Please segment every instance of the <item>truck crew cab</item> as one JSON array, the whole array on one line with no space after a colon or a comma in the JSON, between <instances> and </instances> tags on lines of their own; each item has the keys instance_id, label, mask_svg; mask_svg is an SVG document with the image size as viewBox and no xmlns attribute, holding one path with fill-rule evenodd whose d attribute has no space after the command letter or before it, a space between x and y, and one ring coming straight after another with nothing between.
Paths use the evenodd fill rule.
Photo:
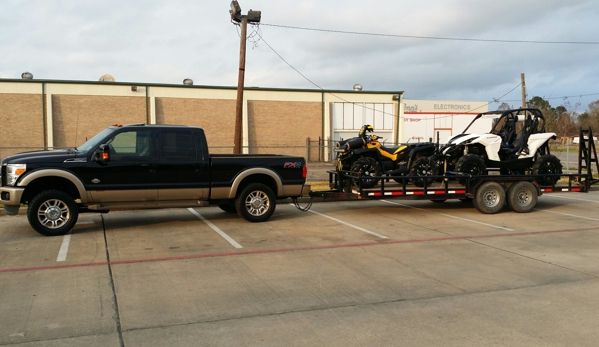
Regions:
<instances>
[{"instance_id":1,"label":"truck crew cab","mask_svg":"<svg viewBox=\"0 0 599 347\"><path fill-rule=\"evenodd\" d=\"M112 209L141 209L207 206L214 203L227 212L236 212L250 222L260 222L268 220L276 208L276 199L306 195L310 188L305 184L307 169L304 158L284 155L210 155L203 129L189 126L132 124L110 126L79 147L63 150L28 152L6 157L1 163L0 204L4 204L4 212L10 215L17 214L22 203L27 205L27 215L30 225L41 234L49 236L66 234L73 228L80 212L106 212Z\"/></svg>"}]
</instances>

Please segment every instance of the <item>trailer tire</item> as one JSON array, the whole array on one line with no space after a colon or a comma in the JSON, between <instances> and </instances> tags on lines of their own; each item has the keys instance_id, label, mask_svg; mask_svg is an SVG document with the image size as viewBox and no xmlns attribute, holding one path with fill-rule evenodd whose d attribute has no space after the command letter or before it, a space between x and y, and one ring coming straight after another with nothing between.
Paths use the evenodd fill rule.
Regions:
<instances>
[{"instance_id":1,"label":"trailer tire","mask_svg":"<svg viewBox=\"0 0 599 347\"><path fill-rule=\"evenodd\" d=\"M236 199L235 204L236 210L239 215L250 222L263 222L269 219L274 212L276 207L276 198L271 188L264 184L260 183L251 183L244 187Z\"/></svg>"},{"instance_id":2,"label":"trailer tire","mask_svg":"<svg viewBox=\"0 0 599 347\"><path fill-rule=\"evenodd\" d=\"M73 198L66 193L58 190L47 190L39 193L31 200L28 206L27 213L28 220L33 229L45 236L55 236L64 235L71 231L78 219L78 207Z\"/></svg>"},{"instance_id":3,"label":"trailer tire","mask_svg":"<svg viewBox=\"0 0 599 347\"><path fill-rule=\"evenodd\" d=\"M553 174L557 175L562 173L562 165L560 161L556 156L547 154L542 156L538 158L534 165L532 170L534 175ZM537 178L537 181L540 185L545 186L553 185L558 182L561 176L541 176Z\"/></svg>"},{"instance_id":4,"label":"trailer tire","mask_svg":"<svg viewBox=\"0 0 599 347\"><path fill-rule=\"evenodd\" d=\"M485 182L477 189L473 203L474 207L480 212L486 214L496 214L502 210L506 202L506 193L503 187L499 183L495 182Z\"/></svg>"},{"instance_id":5,"label":"trailer tire","mask_svg":"<svg viewBox=\"0 0 599 347\"><path fill-rule=\"evenodd\" d=\"M483 159L479 156L475 154L467 154L459 159L456 165L456 171L465 174L476 176L485 174L486 166ZM468 178L458 178L458 182L463 185L467 184ZM476 183L476 179L470 178L470 185L472 186Z\"/></svg>"},{"instance_id":6,"label":"trailer tire","mask_svg":"<svg viewBox=\"0 0 599 347\"><path fill-rule=\"evenodd\" d=\"M509 187L507 193L507 203L509 208L514 211L520 213L527 213L531 211L536 205L538 200L538 193L536 188L531 182L525 181L521 181L523 182L518 182Z\"/></svg>"}]
</instances>

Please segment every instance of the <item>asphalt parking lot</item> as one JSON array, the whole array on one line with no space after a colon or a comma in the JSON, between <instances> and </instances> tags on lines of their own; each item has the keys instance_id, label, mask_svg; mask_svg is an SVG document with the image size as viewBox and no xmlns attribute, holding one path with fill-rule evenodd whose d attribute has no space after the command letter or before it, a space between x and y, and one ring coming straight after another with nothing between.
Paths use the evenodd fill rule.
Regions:
<instances>
[{"instance_id":1,"label":"asphalt parking lot","mask_svg":"<svg viewBox=\"0 0 599 347\"><path fill-rule=\"evenodd\" d=\"M494 215L480 214L469 203L392 200L315 203L310 212L302 212L287 204L281 205L267 223L253 224L215 207L82 214L72 234L61 237L43 237L31 229L24 214L12 217L0 214L0 345L14 346L404 346L597 346L599 325L599 191L587 193L558 193L542 195L535 210L525 215L507 211Z\"/></svg>"}]
</instances>

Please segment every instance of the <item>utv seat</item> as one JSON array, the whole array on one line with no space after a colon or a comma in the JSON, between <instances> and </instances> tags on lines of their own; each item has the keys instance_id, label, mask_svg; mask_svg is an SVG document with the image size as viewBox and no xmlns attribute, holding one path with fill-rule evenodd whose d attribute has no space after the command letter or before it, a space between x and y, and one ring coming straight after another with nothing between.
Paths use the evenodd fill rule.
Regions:
<instances>
[{"instance_id":1,"label":"utv seat","mask_svg":"<svg viewBox=\"0 0 599 347\"><path fill-rule=\"evenodd\" d=\"M515 139L510 143L505 146L502 143L501 151L508 153L514 153L518 154L522 152L528 152L528 146L527 148L528 139L531 133L532 127L532 122L529 115L525 120L523 128L517 133Z\"/></svg>"}]
</instances>

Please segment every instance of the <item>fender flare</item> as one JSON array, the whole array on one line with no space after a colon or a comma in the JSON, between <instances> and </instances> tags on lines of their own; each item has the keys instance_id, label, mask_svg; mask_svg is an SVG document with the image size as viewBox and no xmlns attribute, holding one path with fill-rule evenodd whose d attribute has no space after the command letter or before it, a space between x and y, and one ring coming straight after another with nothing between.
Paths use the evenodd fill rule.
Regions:
<instances>
[{"instance_id":1,"label":"fender flare","mask_svg":"<svg viewBox=\"0 0 599 347\"><path fill-rule=\"evenodd\" d=\"M277 173L270 169L264 168L251 168L243 171L235 177L229 193L229 199L235 199L237 191L241 183L244 179L253 175L264 175L268 176L273 179L276 185L277 195L283 191L283 184L280 177Z\"/></svg>"},{"instance_id":2,"label":"fender flare","mask_svg":"<svg viewBox=\"0 0 599 347\"><path fill-rule=\"evenodd\" d=\"M18 182L17 186L25 188L32 182L37 179L41 178L54 177L58 177L63 178L71 182L75 186L79 193L81 201L84 204L88 202L87 190L81 181L77 176L72 173L65 170L57 169L41 169L30 173L24 177Z\"/></svg>"}]
</instances>

